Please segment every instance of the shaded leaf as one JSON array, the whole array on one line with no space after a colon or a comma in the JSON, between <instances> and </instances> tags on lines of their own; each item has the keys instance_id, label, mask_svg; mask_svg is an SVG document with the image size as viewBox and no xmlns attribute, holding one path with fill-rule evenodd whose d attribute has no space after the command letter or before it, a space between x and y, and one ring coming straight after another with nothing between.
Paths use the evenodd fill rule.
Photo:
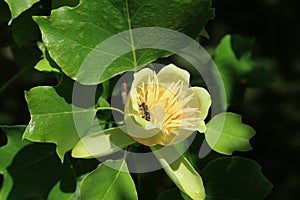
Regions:
<instances>
[{"instance_id":1,"label":"shaded leaf","mask_svg":"<svg viewBox=\"0 0 300 200\"><path fill-rule=\"evenodd\" d=\"M8 138L8 144L0 149L1 159L6 158L11 159L11 163L6 167L6 171L4 173L4 184L0 194L1 199L13 199L40 198L45 199L51 189L57 181L61 180L66 190L72 190L75 186L74 178L74 174L69 161L62 165L55 153L55 146L48 144L32 144L27 141L22 141L21 136L23 129L16 131L18 130L14 128L8 131L4 129ZM4 153L6 152L11 152L10 155ZM8 186L6 182L6 181L8 181Z\"/></svg>"},{"instance_id":2,"label":"shaded leaf","mask_svg":"<svg viewBox=\"0 0 300 200\"><path fill-rule=\"evenodd\" d=\"M52 189L49 194L47 200L78 200L79 198L79 196L76 196L76 192L72 192L68 193L64 192L60 189L60 182L58 182Z\"/></svg>"},{"instance_id":3,"label":"shaded leaf","mask_svg":"<svg viewBox=\"0 0 300 200\"><path fill-rule=\"evenodd\" d=\"M203 169L202 173L206 188L207 200L230 200L234 199L253 200L261 200L265 198L270 192L272 188L272 185L262 173L260 165L254 161L247 159L239 157L229 157L225 158L219 158L211 162Z\"/></svg>"},{"instance_id":4,"label":"shaded leaf","mask_svg":"<svg viewBox=\"0 0 300 200\"><path fill-rule=\"evenodd\" d=\"M62 6L69 6L73 7L79 4L79 0L52 0L51 3L51 5L52 9L56 9Z\"/></svg>"},{"instance_id":5,"label":"shaded leaf","mask_svg":"<svg viewBox=\"0 0 300 200\"><path fill-rule=\"evenodd\" d=\"M232 50L233 50L235 54L238 59L245 55L245 54L250 56L254 47L255 43L255 39L253 38L248 38L242 37L238 35L231 35L231 42Z\"/></svg>"},{"instance_id":6,"label":"shaded leaf","mask_svg":"<svg viewBox=\"0 0 300 200\"><path fill-rule=\"evenodd\" d=\"M13 21L11 24L11 28L13 37L15 42L20 46L21 46L31 41L34 41L41 40L41 34L39 28L32 18L32 16L43 15L49 15L51 10L50 11L50 6L51 2L49 1L45 1L45 0L39 2L35 4L28 10L27 10L15 19Z\"/></svg>"},{"instance_id":7,"label":"shaded leaf","mask_svg":"<svg viewBox=\"0 0 300 200\"><path fill-rule=\"evenodd\" d=\"M120 200L118 199L127 200L131 200L138 199L135 186L133 181L127 168L126 164L124 160L115 160L117 161L107 160L104 164L100 164L97 169L96 169L83 179L82 185L80 191L80 199L85 200L96 200L100 199L105 200ZM113 169L105 164L111 165L120 170Z\"/></svg>"},{"instance_id":8,"label":"shaded leaf","mask_svg":"<svg viewBox=\"0 0 300 200\"><path fill-rule=\"evenodd\" d=\"M43 54L42 59L38 62L34 68L37 70L45 72L53 72L60 73L60 69L58 67L50 57L48 53L44 44L40 42L38 42L38 46L40 50L41 50Z\"/></svg>"},{"instance_id":9,"label":"shaded leaf","mask_svg":"<svg viewBox=\"0 0 300 200\"><path fill-rule=\"evenodd\" d=\"M10 20L10 13L8 5L3 1L0 1L0 23L7 22Z\"/></svg>"},{"instance_id":10,"label":"shaded leaf","mask_svg":"<svg viewBox=\"0 0 300 200\"><path fill-rule=\"evenodd\" d=\"M70 192L64 191L62 190L62 186L61 181L57 182L57 183L52 189L49 194L47 198L47 200L79 200L79 194L80 186L82 182L83 176L81 176L77 178L77 182L76 184L77 186L75 190Z\"/></svg>"},{"instance_id":11,"label":"shaded leaf","mask_svg":"<svg viewBox=\"0 0 300 200\"><path fill-rule=\"evenodd\" d=\"M2 127L0 128L4 131L7 138L7 143L6 145L1 147L0 150L0 173L3 174L4 178L3 184L1 188L0 189L0 200L6 200L13 186L13 181L11 176L8 172L7 169L12 162L15 156L21 149L30 144L32 143L26 140L22 141L22 133L24 132L25 126L10 126L12 127L6 126L8 127Z\"/></svg>"},{"instance_id":12,"label":"shaded leaf","mask_svg":"<svg viewBox=\"0 0 300 200\"><path fill-rule=\"evenodd\" d=\"M42 32L43 40L47 47L51 56L67 75L80 82L86 84L96 84L104 81L118 74L151 62L161 57L171 54L160 50L137 50L135 45L139 45L145 35L132 35L132 31L128 31L128 35L125 35L123 39L117 37L105 48L96 49L97 45L118 33L129 30L133 28L146 27L162 27L180 31L189 35L195 37L200 33L207 21L213 17L214 13L210 6L210 0L200 0L192 1L188 0L178 1L174 0L166 2L157 0L153 1L130 0L128 1L118 0L104 1L82 0L77 8L71 8L63 7L53 11L50 18L42 17L34 17ZM166 41L156 41L170 46L166 37ZM86 69L80 69L81 65L88 66ZM93 54L91 59L87 56L92 52ZM108 60L114 62L109 64ZM119 52L120 56L115 54ZM133 51L128 53L125 51Z\"/></svg>"},{"instance_id":13,"label":"shaded leaf","mask_svg":"<svg viewBox=\"0 0 300 200\"><path fill-rule=\"evenodd\" d=\"M72 183L68 183L61 181L58 181L48 194L47 200L79 200L79 193L82 181L85 176L93 170L99 165L99 161L95 159L84 160L82 159L75 159L71 158L68 156L70 159L71 164L74 171L76 175L76 177L71 181L76 182L76 189L74 186L73 190L68 189L66 186L68 184L68 185L72 185Z\"/></svg>"},{"instance_id":14,"label":"shaded leaf","mask_svg":"<svg viewBox=\"0 0 300 200\"><path fill-rule=\"evenodd\" d=\"M213 56L214 61L218 68L221 73L225 88L228 106L236 105L241 101L244 95L245 89L248 86L254 87L259 87L264 86L272 82L273 78L261 64L253 60L251 56L252 54L252 47L254 46L254 42L253 38L245 38L235 35L225 35L217 47ZM260 74L261 71L264 74ZM267 76L263 78L261 76Z\"/></svg>"},{"instance_id":15,"label":"shaded leaf","mask_svg":"<svg viewBox=\"0 0 300 200\"><path fill-rule=\"evenodd\" d=\"M240 115L233 113L227 112L225 113L221 113L213 117L207 125L207 129L205 133L205 138L210 147L214 150L218 152L223 154L230 155L235 151L246 151L251 150L251 146L248 140L255 135L255 130L251 127L242 123Z\"/></svg>"}]
</instances>

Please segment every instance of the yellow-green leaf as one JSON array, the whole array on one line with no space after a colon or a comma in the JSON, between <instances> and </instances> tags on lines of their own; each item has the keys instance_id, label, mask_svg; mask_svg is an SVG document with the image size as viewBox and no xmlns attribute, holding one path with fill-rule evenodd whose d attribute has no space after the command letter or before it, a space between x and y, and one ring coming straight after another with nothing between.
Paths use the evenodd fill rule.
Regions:
<instances>
[{"instance_id":1,"label":"yellow-green leaf","mask_svg":"<svg viewBox=\"0 0 300 200\"><path fill-rule=\"evenodd\" d=\"M221 113L213 117L207 125L207 129L205 133L205 138L210 147L214 150L218 152L223 154L230 155L235 151L246 151L251 150L251 146L248 140L255 135L255 130L250 126L242 123L240 115L233 113L227 112L225 113Z\"/></svg>"},{"instance_id":2,"label":"yellow-green leaf","mask_svg":"<svg viewBox=\"0 0 300 200\"><path fill-rule=\"evenodd\" d=\"M89 158L100 157L108 155L118 151L122 148L124 148L129 145L135 143L135 140L134 140L126 133L122 131L122 128L117 127L115 128L107 129L84 137L76 144L72 151L72 156L76 158Z\"/></svg>"},{"instance_id":3,"label":"yellow-green leaf","mask_svg":"<svg viewBox=\"0 0 300 200\"><path fill-rule=\"evenodd\" d=\"M176 185L179 189L188 195L195 200L205 200L205 189L201 177L198 173L184 156L180 156L178 159L173 162L168 161L170 157L177 156L175 155L180 153L174 148L168 147L168 151L165 147L165 151L156 151L161 148L157 146L150 147L154 154L162 165L165 171L169 177Z\"/></svg>"}]
</instances>

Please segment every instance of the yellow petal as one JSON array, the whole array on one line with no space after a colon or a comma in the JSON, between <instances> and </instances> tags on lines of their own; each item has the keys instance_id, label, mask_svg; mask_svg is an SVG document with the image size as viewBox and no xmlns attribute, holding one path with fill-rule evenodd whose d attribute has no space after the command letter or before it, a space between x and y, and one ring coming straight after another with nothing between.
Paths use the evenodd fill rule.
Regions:
<instances>
[{"instance_id":1,"label":"yellow petal","mask_svg":"<svg viewBox=\"0 0 300 200\"><path fill-rule=\"evenodd\" d=\"M191 88L194 92L195 96L198 101L198 103L200 114L200 120L204 120L206 117L208 113L209 109L211 105L211 99L210 95L207 91L207 90L201 87L191 87Z\"/></svg>"},{"instance_id":2,"label":"yellow petal","mask_svg":"<svg viewBox=\"0 0 300 200\"><path fill-rule=\"evenodd\" d=\"M152 70L148 68L145 68L139 71L134 74L134 80L133 80L131 88L134 89L138 87L138 85L139 85L143 82L147 83L150 76L150 79L153 79L154 76L156 76L155 72Z\"/></svg>"},{"instance_id":3,"label":"yellow petal","mask_svg":"<svg viewBox=\"0 0 300 200\"><path fill-rule=\"evenodd\" d=\"M172 141L176 136L174 133L169 133L166 131L161 129L150 122L138 116L134 115L128 115L125 117L125 121L127 129L128 134L134 139L138 142L147 146L151 146L159 144L160 145L170 145Z\"/></svg>"},{"instance_id":4,"label":"yellow petal","mask_svg":"<svg viewBox=\"0 0 300 200\"><path fill-rule=\"evenodd\" d=\"M170 64L161 69L157 75L158 81L161 84L167 86L171 84L172 83L177 83L178 81L182 81L183 83L183 90L185 90L189 87L189 83L190 75L187 71L180 68L179 68L173 64Z\"/></svg>"}]
</instances>

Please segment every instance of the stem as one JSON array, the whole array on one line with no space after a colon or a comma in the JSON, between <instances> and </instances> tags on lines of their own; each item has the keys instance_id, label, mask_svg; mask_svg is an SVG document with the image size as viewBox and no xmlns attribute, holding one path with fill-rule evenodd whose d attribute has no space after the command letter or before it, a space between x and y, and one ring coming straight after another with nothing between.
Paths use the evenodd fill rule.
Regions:
<instances>
[{"instance_id":1,"label":"stem","mask_svg":"<svg viewBox=\"0 0 300 200\"><path fill-rule=\"evenodd\" d=\"M129 31L131 43L132 52L133 56L133 62L135 69L136 71L136 69L138 65L137 66L137 61L135 49L135 46L132 32L131 21L130 15L129 11L128 0L126 0L126 6L127 18Z\"/></svg>"},{"instance_id":2,"label":"stem","mask_svg":"<svg viewBox=\"0 0 300 200\"><path fill-rule=\"evenodd\" d=\"M111 107L100 107L96 108L97 111L102 110L113 110L118 112L124 115L124 112L121 110L117 108Z\"/></svg>"}]
</instances>

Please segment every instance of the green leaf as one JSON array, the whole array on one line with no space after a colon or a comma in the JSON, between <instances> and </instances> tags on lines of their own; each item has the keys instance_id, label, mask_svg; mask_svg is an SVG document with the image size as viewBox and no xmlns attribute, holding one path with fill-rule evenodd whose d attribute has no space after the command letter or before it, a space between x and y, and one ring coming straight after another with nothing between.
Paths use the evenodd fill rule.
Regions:
<instances>
[{"instance_id":1,"label":"green leaf","mask_svg":"<svg viewBox=\"0 0 300 200\"><path fill-rule=\"evenodd\" d=\"M74 7L79 4L79 0L52 0L51 3L51 5L52 9L56 9L62 6L69 6Z\"/></svg>"},{"instance_id":2,"label":"green leaf","mask_svg":"<svg viewBox=\"0 0 300 200\"><path fill-rule=\"evenodd\" d=\"M102 96L98 99L97 103L98 107L111 107L110 103L104 98L102 97L105 96L108 98L105 93L106 93L107 89L103 83L103 92ZM112 114L111 110L101 110L101 111L97 113L97 118L102 121L107 121L105 120L111 119Z\"/></svg>"},{"instance_id":3,"label":"green leaf","mask_svg":"<svg viewBox=\"0 0 300 200\"><path fill-rule=\"evenodd\" d=\"M9 129L2 129L5 131L8 138L8 144L0 149L1 170L2 172L5 166L4 177L4 183L0 193L0 199L11 200L17 199L36 198L45 199L51 189L56 183L58 181L62 181L65 190L71 190L75 187L74 176L73 170L69 161L62 165L55 153L55 149L54 145L46 144L32 144L27 141L22 141L21 137L24 127L17 129L13 127ZM1 162L3 158L4 162Z\"/></svg>"},{"instance_id":4,"label":"green leaf","mask_svg":"<svg viewBox=\"0 0 300 200\"><path fill-rule=\"evenodd\" d=\"M60 184L62 183L58 182L52 189L49 194L47 200L78 200L79 198L77 197L75 192L73 193L74 192L69 193L63 192L60 188Z\"/></svg>"},{"instance_id":5,"label":"green leaf","mask_svg":"<svg viewBox=\"0 0 300 200\"><path fill-rule=\"evenodd\" d=\"M134 35L130 30L134 28L147 27L162 27L180 31L189 35L195 38L200 33L207 21L213 17L214 11L210 7L211 3L210 0L197 0L193 1L187 0L178 1L176 0L168 1L152 0L154 1L131 0L126 1L122 0L103 0L99 1L89 0L82 0L76 8L63 7L53 11L50 17L34 17L41 30L43 39L51 56L67 75L81 83L88 84L96 84L104 81L118 74L151 62L160 57L170 55L170 53L159 50L147 49L137 51L135 45L139 45L139 42L143 42L141 35ZM94 50L101 42L123 31L129 31L125 39L114 38L113 43L100 51L99 49ZM133 51L120 56L114 54L118 52L125 52L123 50ZM80 71L80 68L83 63L91 68L85 69ZM104 61L117 59L111 65ZM89 59L88 55L93 51L93 59ZM165 44L169 45L166 37L166 41L158 41Z\"/></svg>"},{"instance_id":6,"label":"green leaf","mask_svg":"<svg viewBox=\"0 0 300 200\"><path fill-rule=\"evenodd\" d=\"M253 38L248 38L242 37L238 35L232 35L231 38L231 42L232 50L233 50L235 54L238 59L244 56L245 55L249 55L249 57L252 53L252 49L254 48L255 43L255 39Z\"/></svg>"},{"instance_id":7,"label":"green leaf","mask_svg":"<svg viewBox=\"0 0 300 200\"><path fill-rule=\"evenodd\" d=\"M230 155L235 151L246 151L251 150L251 146L248 140L255 135L255 130L251 127L242 123L240 115L233 113L227 112L225 113L221 113L213 117L207 125L207 128L205 134L205 138L210 147L214 150L218 152L223 154Z\"/></svg>"},{"instance_id":8,"label":"green leaf","mask_svg":"<svg viewBox=\"0 0 300 200\"><path fill-rule=\"evenodd\" d=\"M34 68L37 70L44 72L53 72L60 73L60 71L58 67L50 57L48 53L44 44L40 42L38 42L38 46L41 51L42 51L43 55L42 59L38 62Z\"/></svg>"},{"instance_id":9,"label":"green leaf","mask_svg":"<svg viewBox=\"0 0 300 200\"><path fill-rule=\"evenodd\" d=\"M0 23L5 23L3 22L7 23L10 19L10 13L8 5L3 1L0 1Z\"/></svg>"},{"instance_id":10,"label":"green leaf","mask_svg":"<svg viewBox=\"0 0 300 200\"><path fill-rule=\"evenodd\" d=\"M23 138L37 142L47 142L54 143L58 146L56 150L58 155L62 161L66 152L72 149L79 140L79 135L81 135L89 129L93 122L96 111L93 107L85 108L86 109L73 110L72 104L62 95L68 91L64 89L65 85L61 84L60 87L56 87L44 86L36 87L25 93L25 97L30 111L31 119L24 133ZM80 130L79 130L75 127L80 127Z\"/></svg>"},{"instance_id":11,"label":"green leaf","mask_svg":"<svg viewBox=\"0 0 300 200\"><path fill-rule=\"evenodd\" d=\"M76 190L74 191L67 192L62 190L62 185L61 181L57 182L57 183L52 189L49 194L47 198L47 200L79 200L79 194L80 186L82 182L83 178L83 176L81 176L77 178L77 185Z\"/></svg>"},{"instance_id":12,"label":"green leaf","mask_svg":"<svg viewBox=\"0 0 300 200\"><path fill-rule=\"evenodd\" d=\"M77 177L76 178L74 177L73 181L76 182L76 188L73 188L73 190L66 188L66 185L72 185L72 183L67 183L63 181L60 181L56 183L49 193L47 200L79 200L79 193L83 178L89 173L93 170L96 169L99 164L99 161L95 159L84 160L82 159L75 159L69 157L69 156L66 158L70 158L70 161L73 169Z\"/></svg>"},{"instance_id":13,"label":"green leaf","mask_svg":"<svg viewBox=\"0 0 300 200\"><path fill-rule=\"evenodd\" d=\"M9 25L12 21L14 19L20 15L23 12L31 7L36 3L40 1L41 0L28 0L24 1L14 0L4 0L9 6L11 13L11 19L9 23Z\"/></svg>"},{"instance_id":14,"label":"green leaf","mask_svg":"<svg viewBox=\"0 0 300 200\"><path fill-rule=\"evenodd\" d=\"M12 127L6 126L8 127L1 127L2 131L3 130L6 135L7 139L7 143L6 145L1 147L0 150L0 173L3 174L4 178L4 182L3 183L2 188L0 188L0 200L6 200L13 186L13 180L10 174L8 173L7 168L12 162L15 156L21 149L30 144L32 143L26 140L22 141L22 133L24 132L25 126L10 126Z\"/></svg>"},{"instance_id":15,"label":"green leaf","mask_svg":"<svg viewBox=\"0 0 300 200\"><path fill-rule=\"evenodd\" d=\"M32 41L36 41L41 40L41 33L38 26L37 25L32 18L32 16L41 15L49 15L50 13L50 1L41 1L32 6L31 8L20 15L20 16L13 20L11 24L11 31L15 42L20 46Z\"/></svg>"},{"instance_id":16,"label":"green leaf","mask_svg":"<svg viewBox=\"0 0 300 200\"><path fill-rule=\"evenodd\" d=\"M227 104L228 106L238 104L236 103L240 102L243 96L248 75L255 66L255 62L251 60L251 52L248 48L246 51L244 46L250 46L248 39L239 40L239 45L234 49L240 50L239 57L235 54L238 54L233 50L232 37L231 35L227 35L222 38L220 44L216 47L215 53L213 57L214 61L218 68L221 73L225 88L226 92ZM247 45L241 44L244 40Z\"/></svg>"},{"instance_id":17,"label":"green leaf","mask_svg":"<svg viewBox=\"0 0 300 200\"><path fill-rule=\"evenodd\" d=\"M230 200L234 199L253 200L260 200L265 199L270 192L272 188L272 184L264 176L261 170L261 166L254 161L247 159L239 157L229 157L225 158L219 158L209 163L202 171L203 177L205 184L207 197L206 200Z\"/></svg>"},{"instance_id":18,"label":"green leaf","mask_svg":"<svg viewBox=\"0 0 300 200\"><path fill-rule=\"evenodd\" d=\"M173 162L167 161L171 157L175 157L173 156L180 153L174 148L170 148L159 151L160 147L156 146L152 146L151 149L163 167L163 168L169 177L176 185L179 189L188 195L193 199L197 200L201 200L205 199L205 189L203 185L202 178L189 162L184 156L180 156L178 159Z\"/></svg>"},{"instance_id":19,"label":"green leaf","mask_svg":"<svg viewBox=\"0 0 300 200\"><path fill-rule=\"evenodd\" d=\"M118 199L127 200L131 200L138 199L135 186L133 181L128 171L125 160L117 160L115 161L109 160L104 163L99 165L97 169L96 169L83 179L82 185L80 191L80 200L97 200L99 199L104 200L120 200ZM112 166L116 169L113 169L109 166Z\"/></svg>"},{"instance_id":20,"label":"green leaf","mask_svg":"<svg viewBox=\"0 0 300 200\"><path fill-rule=\"evenodd\" d=\"M127 147L127 146L135 143L135 140L134 140L126 133L122 131L122 128L117 127L115 128L107 129L84 137L79 141L73 149L72 152L72 156L76 158L87 158L102 157L116 152L123 148Z\"/></svg>"}]
</instances>

